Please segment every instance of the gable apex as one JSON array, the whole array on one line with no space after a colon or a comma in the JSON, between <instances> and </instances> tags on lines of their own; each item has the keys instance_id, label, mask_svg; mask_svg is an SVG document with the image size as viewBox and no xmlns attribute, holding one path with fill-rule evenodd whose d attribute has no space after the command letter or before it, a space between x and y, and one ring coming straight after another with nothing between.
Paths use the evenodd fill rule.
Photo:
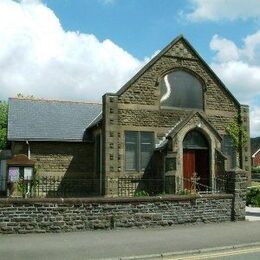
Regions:
<instances>
[{"instance_id":1,"label":"gable apex","mask_svg":"<svg viewBox=\"0 0 260 260\"><path fill-rule=\"evenodd\" d=\"M152 66L163 56L166 55L171 56L171 53L167 54L171 49L174 46L181 41L182 42L186 45L187 49L189 49L194 56L192 59L194 60L195 59L200 61L205 68L214 79L227 94L234 102L238 107L240 107L240 103L238 101L229 90L215 73L194 48L188 40L181 34L175 38L164 48L154 57L146 64L122 87L116 92L116 95L120 95L122 94L137 80ZM182 58L181 55L180 58Z\"/></svg>"},{"instance_id":2,"label":"gable apex","mask_svg":"<svg viewBox=\"0 0 260 260\"><path fill-rule=\"evenodd\" d=\"M161 57L171 48L179 41L182 39L183 40L186 42L187 41L181 33L180 35L175 38L165 47L155 56L146 64L122 87L115 93L118 95L120 95L124 93L132 83L136 81L145 71L149 68Z\"/></svg>"},{"instance_id":3,"label":"gable apex","mask_svg":"<svg viewBox=\"0 0 260 260\"><path fill-rule=\"evenodd\" d=\"M221 136L215 128L207 119L204 115L204 114L198 111L193 111L182 121L175 126L168 134L167 138L171 137L172 138L176 135L177 135L179 131L183 128L184 128L184 126L188 124L192 118L196 117L200 118L201 122L205 124L208 128L212 129L211 130L218 139L220 142L222 139L222 137Z\"/></svg>"}]
</instances>

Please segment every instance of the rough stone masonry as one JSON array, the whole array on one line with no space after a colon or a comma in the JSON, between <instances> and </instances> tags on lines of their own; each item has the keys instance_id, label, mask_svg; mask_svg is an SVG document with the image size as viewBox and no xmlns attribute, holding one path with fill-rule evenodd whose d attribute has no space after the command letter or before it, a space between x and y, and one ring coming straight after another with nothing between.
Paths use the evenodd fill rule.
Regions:
<instances>
[{"instance_id":1,"label":"rough stone masonry","mask_svg":"<svg viewBox=\"0 0 260 260\"><path fill-rule=\"evenodd\" d=\"M232 207L233 195L227 194L205 195L201 197L196 195L173 196L165 197L119 198L96 198L72 199L0 199L0 233L8 234L15 233L37 233L78 231L82 230L139 227L169 226L177 224L192 223L204 223L230 221L232 217Z\"/></svg>"}]
</instances>

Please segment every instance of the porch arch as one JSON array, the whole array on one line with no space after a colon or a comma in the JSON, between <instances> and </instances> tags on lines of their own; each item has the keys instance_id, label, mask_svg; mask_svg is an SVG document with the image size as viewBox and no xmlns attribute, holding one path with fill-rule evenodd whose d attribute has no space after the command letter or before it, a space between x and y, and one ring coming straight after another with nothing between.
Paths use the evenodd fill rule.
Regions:
<instances>
[{"instance_id":1,"label":"porch arch","mask_svg":"<svg viewBox=\"0 0 260 260\"><path fill-rule=\"evenodd\" d=\"M179 168L178 175L182 180L183 178L183 169L184 171L183 162L183 150L184 152L183 143L184 139L187 133L191 131L195 131L195 130L201 133L206 139L208 143L208 159L209 163L208 176L209 179L208 184L213 190L215 187L215 181L214 183L215 175L215 149L220 146L220 143L218 139L207 125L201 121L201 119L197 117L195 117L190 124L186 124L179 132L177 137L178 147L179 161L180 163ZM178 186L179 186L178 189L184 189L184 183L185 182L181 181Z\"/></svg>"},{"instance_id":2,"label":"porch arch","mask_svg":"<svg viewBox=\"0 0 260 260\"><path fill-rule=\"evenodd\" d=\"M197 183L196 188L201 191L207 190L210 185L210 171L209 150L210 146L208 140L202 132L197 129L193 129L187 132L183 140L183 183L184 189L190 190L195 188L192 182L195 177Z\"/></svg>"}]
</instances>

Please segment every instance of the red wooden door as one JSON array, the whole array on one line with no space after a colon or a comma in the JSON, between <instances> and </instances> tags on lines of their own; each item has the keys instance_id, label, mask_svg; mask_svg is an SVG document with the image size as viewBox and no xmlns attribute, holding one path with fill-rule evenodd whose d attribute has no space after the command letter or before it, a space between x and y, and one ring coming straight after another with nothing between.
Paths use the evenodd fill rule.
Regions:
<instances>
[{"instance_id":1,"label":"red wooden door","mask_svg":"<svg viewBox=\"0 0 260 260\"><path fill-rule=\"evenodd\" d=\"M195 150L184 150L183 153L183 171L184 185L184 189L186 189L191 190L192 184L190 179L195 171Z\"/></svg>"}]
</instances>

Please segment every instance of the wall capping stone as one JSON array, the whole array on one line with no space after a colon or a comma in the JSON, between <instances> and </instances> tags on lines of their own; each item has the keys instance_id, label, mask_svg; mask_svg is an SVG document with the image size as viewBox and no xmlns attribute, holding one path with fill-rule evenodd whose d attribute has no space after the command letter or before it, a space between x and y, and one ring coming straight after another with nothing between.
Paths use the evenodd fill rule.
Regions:
<instances>
[{"instance_id":1,"label":"wall capping stone","mask_svg":"<svg viewBox=\"0 0 260 260\"><path fill-rule=\"evenodd\" d=\"M112 203L110 204L119 203L128 203L151 202L174 201L190 201L198 199L215 199L213 200L222 199L233 199L234 194L201 194L203 195L195 194L189 195L173 195L138 197L109 197L102 197L80 198L0 198L0 204L34 204L38 203L55 204L77 204L100 203Z\"/></svg>"}]
</instances>

